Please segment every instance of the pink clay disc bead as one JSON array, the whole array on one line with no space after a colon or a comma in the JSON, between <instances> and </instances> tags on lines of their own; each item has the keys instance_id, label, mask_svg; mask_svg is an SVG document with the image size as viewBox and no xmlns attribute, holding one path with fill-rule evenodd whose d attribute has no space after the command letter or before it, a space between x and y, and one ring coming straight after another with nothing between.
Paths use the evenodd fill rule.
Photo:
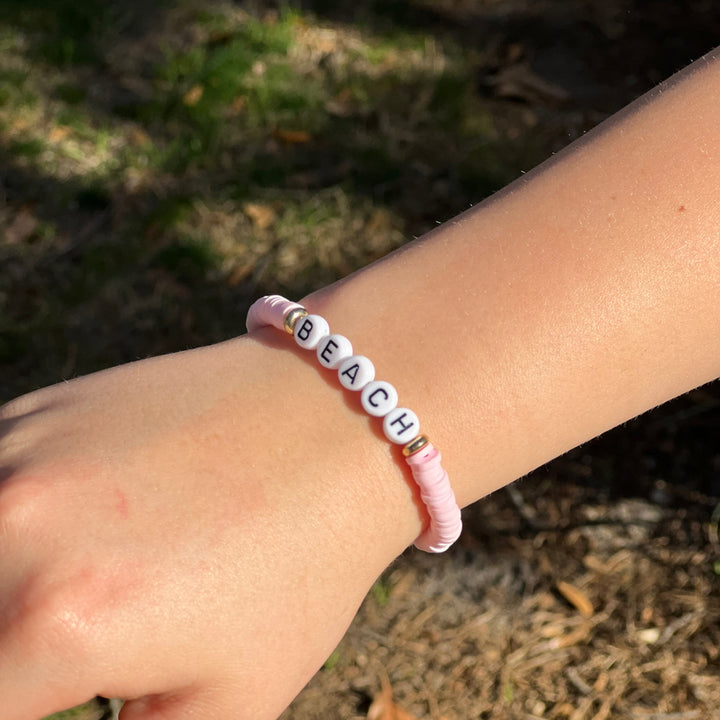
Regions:
<instances>
[{"instance_id":1,"label":"pink clay disc bead","mask_svg":"<svg viewBox=\"0 0 720 720\"><path fill-rule=\"evenodd\" d=\"M269 295L258 299L251 306L248 313L246 323L248 331L252 331L269 325L283 331L285 315L294 310L304 310L301 305L292 302L279 295Z\"/></svg>"},{"instance_id":2,"label":"pink clay disc bead","mask_svg":"<svg viewBox=\"0 0 720 720\"><path fill-rule=\"evenodd\" d=\"M351 356L353 352L352 343L345 337L338 334L331 334L321 339L316 350L318 360L322 366L332 369L337 367L344 359Z\"/></svg>"},{"instance_id":3,"label":"pink clay disc bead","mask_svg":"<svg viewBox=\"0 0 720 720\"><path fill-rule=\"evenodd\" d=\"M396 444L406 444L415 438L419 432L419 420L416 414L411 410L407 408L398 407L386 415L383 421L383 430L386 437L392 442Z\"/></svg>"},{"instance_id":4,"label":"pink clay disc bead","mask_svg":"<svg viewBox=\"0 0 720 720\"><path fill-rule=\"evenodd\" d=\"M370 415L376 417L384 417L397 406L398 400L398 392L391 384L385 381L374 381L367 384L363 389L361 395L361 402L364 410Z\"/></svg>"},{"instance_id":5,"label":"pink clay disc bead","mask_svg":"<svg viewBox=\"0 0 720 720\"><path fill-rule=\"evenodd\" d=\"M311 314L299 319L294 328L294 337L298 345L306 350L315 349L321 339L329 334L329 326L326 320L318 315Z\"/></svg>"},{"instance_id":6,"label":"pink clay disc bead","mask_svg":"<svg viewBox=\"0 0 720 720\"><path fill-rule=\"evenodd\" d=\"M373 363L365 356L354 355L343 360L338 369L338 378L343 387L350 390L359 391L363 389L368 383L374 380L375 370Z\"/></svg>"}]
</instances>

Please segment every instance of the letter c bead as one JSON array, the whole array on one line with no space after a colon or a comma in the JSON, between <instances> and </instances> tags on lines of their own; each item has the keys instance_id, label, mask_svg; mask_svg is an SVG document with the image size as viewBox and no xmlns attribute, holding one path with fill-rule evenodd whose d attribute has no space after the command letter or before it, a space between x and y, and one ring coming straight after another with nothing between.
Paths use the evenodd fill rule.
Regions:
<instances>
[{"instance_id":1,"label":"letter c bead","mask_svg":"<svg viewBox=\"0 0 720 720\"><path fill-rule=\"evenodd\" d=\"M295 325L294 332L294 337L298 345L305 349L313 349L317 346L321 339L329 334L329 326L326 320L318 315L310 314L298 320Z\"/></svg>"},{"instance_id":2,"label":"letter c bead","mask_svg":"<svg viewBox=\"0 0 720 720\"><path fill-rule=\"evenodd\" d=\"M374 381L367 384L363 389L361 395L361 401L363 409L370 415L376 417L384 417L397 406L398 400L398 392L391 384L385 381Z\"/></svg>"}]
</instances>

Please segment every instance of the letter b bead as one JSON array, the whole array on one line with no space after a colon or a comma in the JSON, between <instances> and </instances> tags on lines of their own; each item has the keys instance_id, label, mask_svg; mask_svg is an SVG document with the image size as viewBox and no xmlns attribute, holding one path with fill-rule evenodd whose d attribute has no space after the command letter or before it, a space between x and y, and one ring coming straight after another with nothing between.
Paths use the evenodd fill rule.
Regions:
<instances>
[{"instance_id":1,"label":"letter b bead","mask_svg":"<svg viewBox=\"0 0 720 720\"><path fill-rule=\"evenodd\" d=\"M321 339L329 334L329 326L326 320L320 316L311 314L297 321L294 331L294 336L296 341L299 346L305 349L315 349Z\"/></svg>"}]
</instances>

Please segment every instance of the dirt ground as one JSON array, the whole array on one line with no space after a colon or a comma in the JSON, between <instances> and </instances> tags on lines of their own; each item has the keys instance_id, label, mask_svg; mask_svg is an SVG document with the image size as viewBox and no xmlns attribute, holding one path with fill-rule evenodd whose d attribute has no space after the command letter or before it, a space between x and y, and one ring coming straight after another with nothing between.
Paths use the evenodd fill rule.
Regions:
<instances>
[{"instance_id":1,"label":"dirt ground","mask_svg":"<svg viewBox=\"0 0 720 720\"><path fill-rule=\"evenodd\" d=\"M283 720L362 719L386 682L400 707L420 720L607 720L707 720L720 717L720 449L720 388L716 382L591 442L466 510L464 537L442 558L409 550L377 582L336 652L283 716ZM356 25L390 34L399 27L434 33L472 59L474 90L492 110L495 123L511 148L523 146L524 157L555 152L663 79L712 48L720 37L720 9L715 1L674 2L646 0L437 0L344 3L316 1L297 6L328 30ZM417 191L393 199L406 237L426 231L438 217L449 217L479 197L462 195L451 171L420 174L436 192L431 203L417 203ZM231 326L226 319L201 334L188 316L165 306L137 331L144 342L131 348L137 356L216 339ZM3 390L8 395L56 379L47 368L37 371L39 352L54 342L48 333L25 354L9 355ZM124 197L80 207L85 243L149 200ZM114 338L99 322L102 311L80 317L71 345L60 340L47 357L64 357L72 372L87 369L78 363L94 337ZM61 282L60 270L32 270L12 255L13 288L39 287L43 291ZM36 202L23 196L33 179L12 182L1 172L6 229L12 226L8 215ZM63 269L77 258L77 244L49 256ZM98 717L108 711L99 700L71 717ZM97 357L97 365L129 359L127 348ZM224 290L244 298L250 287L244 278ZM237 297L222 303L222 318L237 313ZM235 3L261 15L266 4ZM60 228L67 220L67 207L54 218ZM179 329L157 333L156 322Z\"/></svg>"},{"instance_id":2,"label":"dirt ground","mask_svg":"<svg viewBox=\"0 0 720 720\"><path fill-rule=\"evenodd\" d=\"M718 646L720 639L720 603L716 564L718 548L709 540L707 519L716 501L701 496L664 498L661 504L637 497L608 499L605 493L587 489L581 482L591 472L587 454L561 461L513 487L477 504L466 515L466 531L458 547L440 560L410 553L398 561L383 580L382 592L371 593L337 653L336 664L320 672L284 717L289 718L362 718L385 678L389 678L397 703L418 718L585 719L626 718L656 720L716 717L720 690ZM577 483L560 479L566 471ZM669 491L658 484L657 493Z\"/></svg>"}]
</instances>

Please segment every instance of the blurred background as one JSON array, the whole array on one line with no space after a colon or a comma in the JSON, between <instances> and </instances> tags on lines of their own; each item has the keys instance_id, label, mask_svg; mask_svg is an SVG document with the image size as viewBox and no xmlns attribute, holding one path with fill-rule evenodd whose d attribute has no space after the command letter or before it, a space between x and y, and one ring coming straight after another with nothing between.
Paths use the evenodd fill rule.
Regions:
<instances>
[{"instance_id":1,"label":"blurred background","mask_svg":"<svg viewBox=\"0 0 720 720\"><path fill-rule=\"evenodd\" d=\"M468 208L554 153L647 90L720 43L720 6L713 0L356 0L349 3L96 0L0 0L0 402L38 387L122 362L226 339L243 331L245 311L253 298L272 291L296 297L350 273ZM410 554L379 581L345 643L286 717L362 717L383 672L417 717L428 718L705 718L720 705L720 599L716 509L720 492L720 392L714 383L596 440L471 510L465 542L441 565ZM561 655L545 656L550 612L557 637L579 632ZM428 611L452 587L451 616ZM592 602L593 611L563 594L564 581ZM529 664L508 678L512 658ZM487 630L491 613L494 628L511 628L497 638ZM423 665L410 661L424 642ZM101 714L101 704L78 712Z\"/></svg>"}]
</instances>

